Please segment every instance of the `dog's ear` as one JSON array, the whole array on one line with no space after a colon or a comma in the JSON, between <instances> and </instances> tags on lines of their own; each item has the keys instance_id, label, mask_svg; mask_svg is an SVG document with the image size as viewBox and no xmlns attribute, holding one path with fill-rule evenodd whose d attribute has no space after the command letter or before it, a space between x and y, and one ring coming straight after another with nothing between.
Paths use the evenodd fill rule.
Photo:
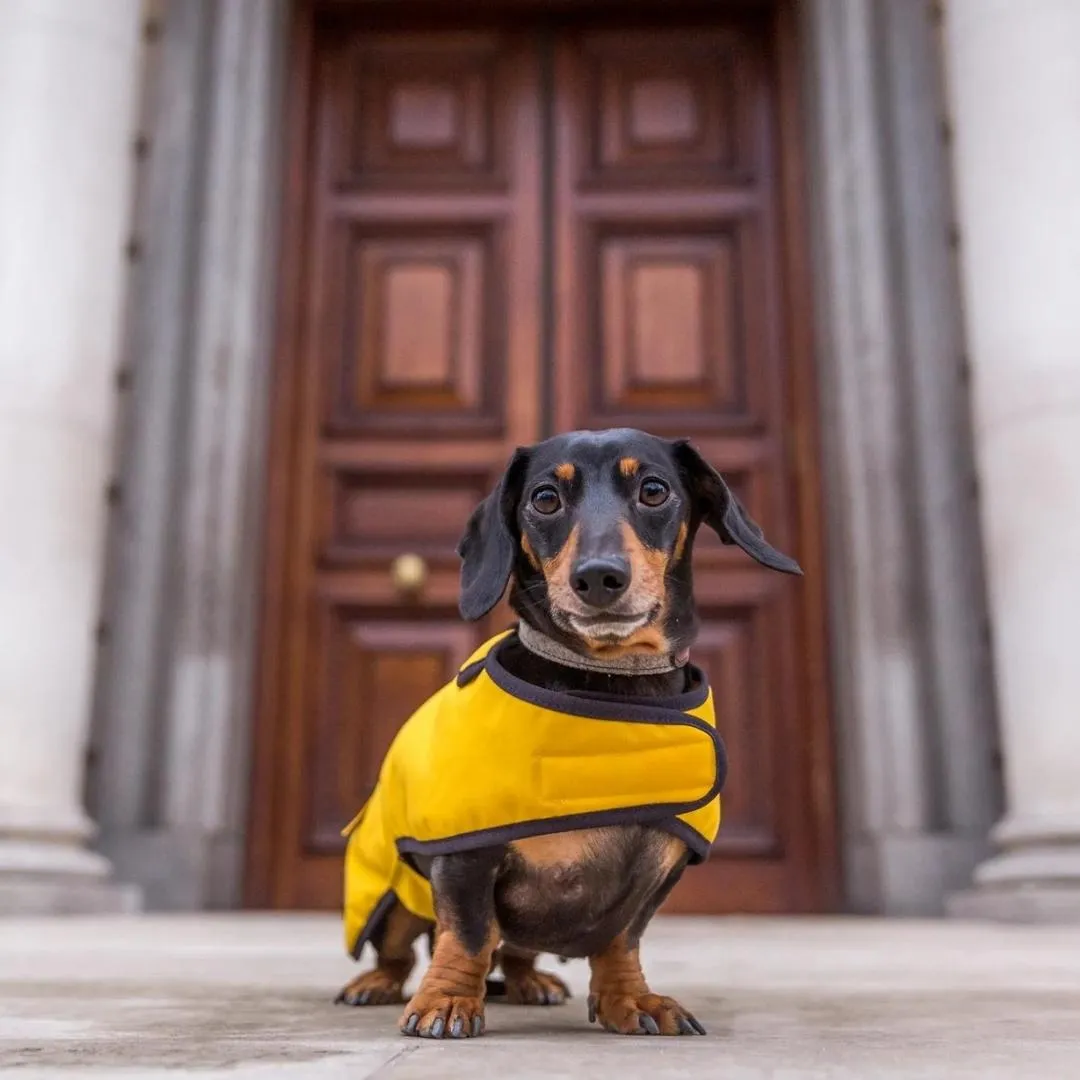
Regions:
<instances>
[{"instance_id":1,"label":"dog's ear","mask_svg":"<svg viewBox=\"0 0 1080 1080\"><path fill-rule=\"evenodd\" d=\"M459 611L465 620L474 621L483 617L497 604L506 588L513 566L518 544L516 514L529 455L528 449L519 448L514 454L495 489L479 504L472 514L456 550L462 561Z\"/></svg>"},{"instance_id":2,"label":"dog's ear","mask_svg":"<svg viewBox=\"0 0 1080 1080\"><path fill-rule=\"evenodd\" d=\"M762 565L785 573L801 575L802 571L796 561L772 547L764 538L762 530L746 511L716 469L711 466L687 440L678 440L673 445L673 453L684 480L703 522L709 525L725 544L736 544Z\"/></svg>"}]
</instances>

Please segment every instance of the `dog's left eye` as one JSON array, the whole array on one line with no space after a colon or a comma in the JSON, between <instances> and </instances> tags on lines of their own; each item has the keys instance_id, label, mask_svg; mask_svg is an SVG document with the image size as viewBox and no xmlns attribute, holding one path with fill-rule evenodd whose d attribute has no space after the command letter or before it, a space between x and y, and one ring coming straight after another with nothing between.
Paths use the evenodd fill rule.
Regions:
<instances>
[{"instance_id":1,"label":"dog's left eye","mask_svg":"<svg viewBox=\"0 0 1080 1080\"><path fill-rule=\"evenodd\" d=\"M666 502L670 494L670 489L667 483L656 478L647 478L642 483L639 490L639 499L642 504L651 507L657 507Z\"/></svg>"},{"instance_id":2,"label":"dog's left eye","mask_svg":"<svg viewBox=\"0 0 1080 1080\"><path fill-rule=\"evenodd\" d=\"M553 486L544 486L539 488L532 494L531 501L533 507L542 514L549 515L555 513L561 507L561 500L558 492Z\"/></svg>"}]
</instances>

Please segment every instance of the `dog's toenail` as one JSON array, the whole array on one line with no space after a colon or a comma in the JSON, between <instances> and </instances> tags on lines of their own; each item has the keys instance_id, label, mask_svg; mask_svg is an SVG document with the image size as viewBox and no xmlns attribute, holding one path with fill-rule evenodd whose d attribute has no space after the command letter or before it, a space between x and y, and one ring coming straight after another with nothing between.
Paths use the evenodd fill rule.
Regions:
<instances>
[{"instance_id":1,"label":"dog's toenail","mask_svg":"<svg viewBox=\"0 0 1080 1080\"><path fill-rule=\"evenodd\" d=\"M660 1031L656 1021L649 1014L641 1014L639 1021L641 1028L647 1033L651 1035L659 1035Z\"/></svg>"}]
</instances>

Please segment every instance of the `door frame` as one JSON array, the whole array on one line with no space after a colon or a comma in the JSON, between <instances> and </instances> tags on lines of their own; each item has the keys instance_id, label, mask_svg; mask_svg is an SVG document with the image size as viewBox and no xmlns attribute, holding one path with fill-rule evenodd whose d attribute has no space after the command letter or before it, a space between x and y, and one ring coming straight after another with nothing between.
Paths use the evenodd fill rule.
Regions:
<instances>
[{"instance_id":1,"label":"door frame","mask_svg":"<svg viewBox=\"0 0 1080 1080\"><path fill-rule=\"evenodd\" d=\"M112 859L118 879L142 885L150 907L186 910L237 906L244 891L252 752L263 750L251 706L264 586L263 491L273 488L262 417L280 385L274 353L294 316L288 306L289 244L274 237L292 167L296 103L285 96L303 67L296 45L301 0L210 0L201 5L167 4L156 22L140 128L154 153L140 156L132 232L155 258L134 261L119 369L136 373L127 402L118 474L124 519L142 527L122 528L113 511L87 779L87 805L100 826L97 846ZM952 217L935 28L922 7L877 0L786 0L800 71L786 95L802 139L804 175L789 178L809 214L824 493L815 510L827 520L834 736L842 798L843 908L869 912L939 913L947 890L965 885L984 850L1001 799L984 594L979 573L980 527L971 489L972 462L957 281L947 238ZM203 542L207 530L177 529L178 514L204 513L217 491L246 493L251 510L228 550ZM881 475L930 476L956 499L923 501ZM213 673L214 694L162 697L162 688L189 686L193 658ZM185 626L205 628L201 638L182 641L168 631L182 606ZM238 209L205 216L208 193ZM247 903L261 904L259 879L248 874ZM924 752L928 743L951 751L933 767ZM917 693L897 692L898 660ZM201 452L207 441L232 448L226 456ZM257 273L233 273L237 251Z\"/></svg>"}]
</instances>

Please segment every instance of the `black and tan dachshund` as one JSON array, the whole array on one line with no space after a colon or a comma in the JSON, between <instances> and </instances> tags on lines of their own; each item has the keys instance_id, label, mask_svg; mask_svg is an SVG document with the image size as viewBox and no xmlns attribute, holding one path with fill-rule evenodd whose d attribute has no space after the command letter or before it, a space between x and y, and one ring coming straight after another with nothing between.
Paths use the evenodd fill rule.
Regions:
<instances>
[{"instance_id":1,"label":"black and tan dachshund","mask_svg":"<svg viewBox=\"0 0 1080 1080\"><path fill-rule=\"evenodd\" d=\"M685 658L698 629L690 564L695 535L703 522L768 568L798 574L798 564L770 546L717 471L685 440L672 441L626 429L561 435L515 453L497 487L473 513L458 549L463 561L460 612L466 620L478 620L493 609L510 583L510 603L532 636L554 646L538 652L515 638L501 653L502 665L532 685L579 693L617 694L630 699L671 698L687 690ZM395 904L376 939L377 966L348 983L337 999L355 1006L401 1002L418 938L435 930L432 963L401 1019L404 1033L437 1038L480 1034L489 973L501 966L501 993L513 1004L561 1004L570 994L561 980L534 967L539 952L588 959L591 969L589 1014L609 1031L628 1034L705 1034L702 1025L678 1001L651 992L642 972L637 947L645 929L689 862L685 843L669 832L643 825L614 825L525 839L481 850L435 857L426 868L433 892L437 929ZM643 675L620 663L636 656L674 659ZM558 662L560 648L589 661L586 665Z\"/></svg>"}]
</instances>

